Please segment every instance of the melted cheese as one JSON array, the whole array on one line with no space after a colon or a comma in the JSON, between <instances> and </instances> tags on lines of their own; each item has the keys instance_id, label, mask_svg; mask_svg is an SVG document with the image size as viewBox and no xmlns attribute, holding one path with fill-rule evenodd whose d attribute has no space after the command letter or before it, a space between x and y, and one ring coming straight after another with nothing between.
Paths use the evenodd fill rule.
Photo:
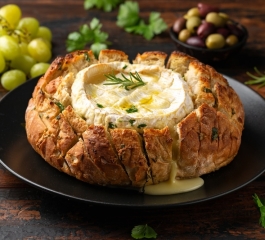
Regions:
<instances>
[{"instance_id":1,"label":"melted cheese","mask_svg":"<svg viewBox=\"0 0 265 240\"><path fill-rule=\"evenodd\" d=\"M175 162L171 163L173 164L169 180L164 182L158 183L159 184L145 186L144 191L145 194L152 195L169 195L186 192L195 190L199 188L204 185L204 181L201 177L189 179L178 180L175 178L177 169Z\"/></svg>"},{"instance_id":2,"label":"melted cheese","mask_svg":"<svg viewBox=\"0 0 265 240\"><path fill-rule=\"evenodd\" d=\"M130 64L126 63L126 68L124 69L125 63L119 62L108 63L92 65L78 73L72 87L72 105L78 114L87 120L87 124L103 125L108 127L110 123L119 128L137 128L142 125L152 128L162 128L167 126L174 131L174 126L194 108L187 84L179 74L167 69L157 66L150 66L138 64ZM105 75L115 73L117 77L122 78L122 74L129 78L129 74L137 72L146 85L127 91L125 88L118 85L105 85L107 79ZM132 107L138 110L134 112L126 112Z\"/></svg>"}]
</instances>

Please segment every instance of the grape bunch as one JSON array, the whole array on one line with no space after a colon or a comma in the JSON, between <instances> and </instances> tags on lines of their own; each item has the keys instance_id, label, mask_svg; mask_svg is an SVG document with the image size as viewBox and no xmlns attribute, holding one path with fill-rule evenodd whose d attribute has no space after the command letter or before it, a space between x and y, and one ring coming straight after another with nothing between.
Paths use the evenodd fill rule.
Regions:
<instances>
[{"instance_id":1,"label":"grape bunch","mask_svg":"<svg viewBox=\"0 0 265 240\"><path fill-rule=\"evenodd\" d=\"M39 21L33 17L22 17L22 12L19 6L12 4L1 6L0 11L0 77L2 86L7 90L12 90L29 79L43 74L48 69L50 60L52 56L51 47L52 34L50 28L40 25Z\"/></svg>"}]
</instances>

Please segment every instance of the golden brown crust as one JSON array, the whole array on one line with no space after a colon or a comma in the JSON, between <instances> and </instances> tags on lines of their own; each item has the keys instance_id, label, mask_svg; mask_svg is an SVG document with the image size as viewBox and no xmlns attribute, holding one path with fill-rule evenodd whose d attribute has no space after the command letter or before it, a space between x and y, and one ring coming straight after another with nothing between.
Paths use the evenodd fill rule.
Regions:
<instances>
[{"instance_id":1,"label":"golden brown crust","mask_svg":"<svg viewBox=\"0 0 265 240\"><path fill-rule=\"evenodd\" d=\"M132 186L139 187L144 186L148 181L150 184L150 177L149 168L146 156L145 156L141 139L140 135L135 130L131 129L114 129L110 131L112 141L120 159L125 168L128 175L132 183Z\"/></svg>"},{"instance_id":2,"label":"golden brown crust","mask_svg":"<svg viewBox=\"0 0 265 240\"><path fill-rule=\"evenodd\" d=\"M105 49L101 51L98 58L100 63L105 63L117 61L124 62L129 62L128 55L121 51L110 49Z\"/></svg>"},{"instance_id":3,"label":"golden brown crust","mask_svg":"<svg viewBox=\"0 0 265 240\"><path fill-rule=\"evenodd\" d=\"M168 127L161 129L144 129L143 138L144 136L145 147L149 161L151 172L152 179L154 184L165 181L169 180L172 163L172 146L173 140L169 131Z\"/></svg>"},{"instance_id":4,"label":"golden brown crust","mask_svg":"<svg viewBox=\"0 0 265 240\"><path fill-rule=\"evenodd\" d=\"M59 57L55 59L44 76L40 78L29 101L25 114L27 138L32 147L52 166L80 180L91 184L140 187L151 184L155 184L169 179L173 161L177 162L177 178L193 178L217 170L231 162L236 155L241 143L241 137L244 125L244 110L241 102L235 91L229 85L226 79L213 68L200 62L192 57L180 52L173 52L166 63L167 54L157 51L138 54L132 62L136 64L153 65L169 68L183 76L188 85L188 90L194 105L194 110L176 124L174 132L166 126L161 129L146 128L138 131L131 129L107 129L102 126L90 125L76 113L72 106L71 97L71 87L77 73L83 69L96 63L104 63L116 61L129 62L128 57L124 52L116 50L102 50L97 60L91 51L82 50L68 54L64 57ZM64 96L59 103L57 96Z\"/></svg>"},{"instance_id":5,"label":"golden brown crust","mask_svg":"<svg viewBox=\"0 0 265 240\"><path fill-rule=\"evenodd\" d=\"M157 65L164 68L167 55L166 53L158 51L154 51L152 52L146 52L142 54L140 54L138 53L136 57L133 61L134 64L138 64L153 65Z\"/></svg>"},{"instance_id":6,"label":"golden brown crust","mask_svg":"<svg viewBox=\"0 0 265 240\"><path fill-rule=\"evenodd\" d=\"M128 177L120 162L120 160L117 155L108 139L107 133L104 126L89 126L83 134L84 143L88 154L93 162L98 168L103 173L107 180L109 185L119 185L121 182L124 185L129 185L130 182Z\"/></svg>"}]
</instances>

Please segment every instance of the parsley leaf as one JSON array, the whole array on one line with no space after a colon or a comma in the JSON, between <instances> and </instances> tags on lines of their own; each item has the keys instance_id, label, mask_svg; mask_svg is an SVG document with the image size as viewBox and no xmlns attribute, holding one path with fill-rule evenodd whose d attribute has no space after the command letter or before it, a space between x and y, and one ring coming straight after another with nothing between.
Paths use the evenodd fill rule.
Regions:
<instances>
[{"instance_id":1,"label":"parsley leaf","mask_svg":"<svg viewBox=\"0 0 265 240\"><path fill-rule=\"evenodd\" d=\"M256 193L253 195L253 199L255 203L259 209L260 213L260 217L259 222L264 229L265 227L265 201L264 199L260 199Z\"/></svg>"},{"instance_id":2,"label":"parsley leaf","mask_svg":"<svg viewBox=\"0 0 265 240\"><path fill-rule=\"evenodd\" d=\"M147 126L146 124L140 124L136 127L140 129L141 128L143 128Z\"/></svg>"},{"instance_id":3,"label":"parsley leaf","mask_svg":"<svg viewBox=\"0 0 265 240\"><path fill-rule=\"evenodd\" d=\"M89 26L85 24L80 27L78 32L73 32L69 34L67 39L66 42L66 48L68 52L70 52L76 50L81 50L85 49L86 45L90 44L90 47L94 54L97 56L102 49L106 49L111 43L107 41L108 37L107 33L101 31L102 24L100 22L97 18L93 18Z\"/></svg>"},{"instance_id":4,"label":"parsley leaf","mask_svg":"<svg viewBox=\"0 0 265 240\"><path fill-rule=\"evenodd\" d=\"M147 25L144 20L140 18L139 10L139 6L137 2L127 1L125 3L120 5L116 23L120 27L124 28L126 32L142 35L145 39L150 40L157 34L159 34L163 32L163 31L167 29L167 25L164 21L160 16L160 13L156 12L151 12L149 16L149 21Z\"/></svg>"},{"instance_id":5,"label":"parsley leaf","mask_svg":"<svg viewBox=\"0 0 265 240\"><path fill-rule=\"evenodd\" d=\"M153 228L152 228L146 224L147 225L141 225L135 226L132 230L131 235L134 239L151 238L155 238L157 237L157 233L155 232Z\"/></svg>"},{"instance_id":6,"label":"parsley leaf","mask_svg":"<svg viewBox=\"0 0 265 240\"><path fill-rule=\"evenodd\" d=\"M130 119L129 122L131 125L132 127L133 125L135 121L136 120Z\"/></svg>"},{"instance_id":7,"label":"parsley leaf","mask_svg":"<svg viewBox=\"0 0 265 240\"><path fill-rule=\"evenodd\" d=\"M139 11L139 6L137 2L127 1L125 3L120 5L117 18L117 25L120 27L125 28L134 26L138 24L140 20Z\"/></svg>"},{"instance_id":8,"label":"parsley leaf","mask_svg":"<svg viewBox=\"0 0 265 240\"><path fill-rule=\"evenodd\" d=\"M105 12L109 12L119 4L124 1L122 0L84 0L84 9L86 9L87 10L92 8L95 7L99 9L103 9Z\"/></svg>"},{"instance_id":9,"label":"parsley leaf","mask_svg":"<svg viewBox=\"0 0 265 240\"><path fill-rule=\"evenodd\" d=\"M128 113L131 113L138 112L138 110L133 104L130 108L126 109L127 114Z\"/></svg>"},{"instance_id":10,"label":"parsley leaf","mask_svg":"<svg viewBox=\"0 0 265 240\"><path fill-rule=\"evenodd\" d=\"M57 105L60 110L60 112L64 111L64 107L63 104L62 104L59 102L55 102L56 106Z\"/></svg>"}]
</instances>

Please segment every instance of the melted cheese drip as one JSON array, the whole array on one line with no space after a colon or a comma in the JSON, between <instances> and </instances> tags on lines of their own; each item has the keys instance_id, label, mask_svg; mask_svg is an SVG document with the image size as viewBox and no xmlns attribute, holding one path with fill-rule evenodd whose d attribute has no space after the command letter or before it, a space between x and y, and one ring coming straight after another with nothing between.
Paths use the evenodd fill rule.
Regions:
<instances>
[{"instance_id":1,"label":"melted cheese drip","mask_svg":"<svg viewBox=\"0 0 265 240\"><path fill-rule=\"evenodd\" d=\"M175 163L171 163L173 164L169 180L165 182L161 182L161 183L154 185L149 185L145 187L144 192L145 194L152 195L169 195L186 192L195 190L199 188L204 185L204 181L201 177L189 179L177 180L175 179L177 168Z\"/></svg>"}]
</instances>

